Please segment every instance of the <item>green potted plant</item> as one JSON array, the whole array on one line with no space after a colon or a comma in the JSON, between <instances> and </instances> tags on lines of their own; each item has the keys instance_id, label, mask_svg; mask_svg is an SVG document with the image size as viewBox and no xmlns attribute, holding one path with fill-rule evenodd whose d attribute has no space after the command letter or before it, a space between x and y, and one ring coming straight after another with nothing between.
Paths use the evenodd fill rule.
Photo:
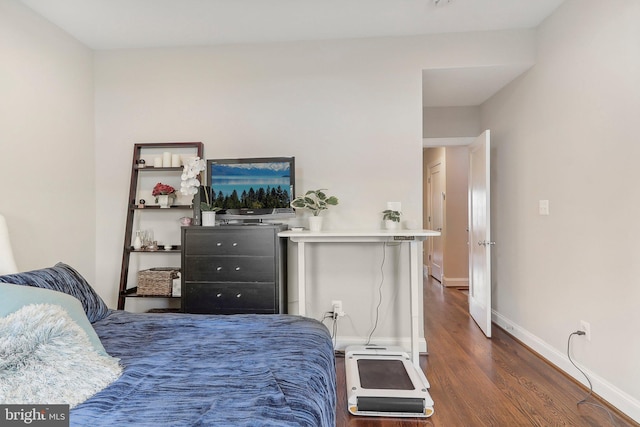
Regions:
<instances>
[{"instance_id":1,"label":"green potted plant","mask_svg":"<svg viewBox=\"0 0 640 427\"><path fill-rule=\"evenodd\" d=\"M334 196L329 196L325 193L326 189L320 189L316 190L309 190L302 196L296 197L291 203L291 207L298 209L307 209L311 211L313 215L309 220L310 225L309 227L311 231L320 231L321 227L322 217L319 216L322 211L327 209L331 206L336 206L339 202L338 198Z\"/></svg>"},{"instance_id":2,"label":"green potted plant","mask_svg":"<svg viewBox=\"0 0 640 427\"><path fill-rule=\"evenodd\" d=\"M385 223L385 228L390 230L398 228L400 222L400 218L402 214L401 212L396 210L387 209L382 212L383 214L383 219Z\"/></svg>"}]
</instances>

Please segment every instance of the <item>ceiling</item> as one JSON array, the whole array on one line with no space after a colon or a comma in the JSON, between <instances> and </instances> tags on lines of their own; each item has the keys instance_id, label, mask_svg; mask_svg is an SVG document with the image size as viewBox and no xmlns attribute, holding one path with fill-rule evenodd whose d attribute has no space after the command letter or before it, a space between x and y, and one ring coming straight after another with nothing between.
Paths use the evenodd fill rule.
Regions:
<instances>
[{"instance_id":1,"label":"ceiling","mask_svg":"<svg viewBox=\"0 0 640 427\"><path fill-rule=\"evenodd\" d=\"M199 46L222 44L279 42L349 38L386 37L442 33L512 29L535 28L565 0L20 0L26 5L92 49L106 49ZM442 70L422 77L429 79L424 84L441 91L447 86L447 100L456 99L455 105L478 105L523 71L515 69L467 69L447 74ZM452 90L470 86L470 82L474 83L472 87L482 86L480 93L458 94L452 96ZM439 96L431 93L429 106L443 106Z\"/></svg>"}]
</instances>

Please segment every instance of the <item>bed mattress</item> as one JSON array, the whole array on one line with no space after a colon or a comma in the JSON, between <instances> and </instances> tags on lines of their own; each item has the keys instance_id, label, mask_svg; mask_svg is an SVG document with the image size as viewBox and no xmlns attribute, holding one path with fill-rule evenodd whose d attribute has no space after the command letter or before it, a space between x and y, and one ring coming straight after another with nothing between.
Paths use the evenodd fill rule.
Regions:
<instances>
[{"instance_id":1,"label":"bed mattress","mask_svg":"<svg viewBox=\"0 0 640 427\"><path fill-rule=\"evenodd\" d=\"M335 362L331 338L326 328L314 319L288 315L210 315L135 313L111 311L109 316L92 324L109 355L120 358L125 370L121 378L71 411L70 421L73 426L335 426Z\"/></svg>"}]
</instances>

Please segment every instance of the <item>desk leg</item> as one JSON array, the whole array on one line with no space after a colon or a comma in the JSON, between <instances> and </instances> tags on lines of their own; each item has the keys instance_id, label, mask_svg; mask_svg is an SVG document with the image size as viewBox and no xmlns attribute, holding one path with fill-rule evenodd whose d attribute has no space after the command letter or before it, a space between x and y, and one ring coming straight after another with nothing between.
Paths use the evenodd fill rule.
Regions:
<instances>
[{"instance_id":1,"label":"desk leg","mask_svg":"<svg viewBox=\"0 0 640 427\"><path fill-rule=\"evenodd\" d=\"M419 272L420 260L417 241L410 241L410 261L409 265L410 269L410 303L411 325L411 358L415 366L419 368L419 292L420 276Z\"/></svg>"},{"instance_id":2,"label":"desk leg","mask_svg":"<svg viewBox=\"0 0 640 427\"><path fill-rule=\"evenodd\" d=\"M301 317L306 315L306 272L305 249L305 243L301 241L298 241L297 246L297 250L298 258L297 262L298 266L298 313Z\"/></svg>"}]
</instances>

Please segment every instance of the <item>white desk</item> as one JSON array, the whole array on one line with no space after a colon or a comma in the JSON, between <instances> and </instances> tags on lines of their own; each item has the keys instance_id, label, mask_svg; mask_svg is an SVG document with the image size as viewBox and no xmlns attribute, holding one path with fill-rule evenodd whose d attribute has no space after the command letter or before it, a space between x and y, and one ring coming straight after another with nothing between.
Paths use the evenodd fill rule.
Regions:
<instances>
[{"instance_id":1,"label":"white desk","mask_svg":"<svg viewBox=\"0 0 640 427\"><path fill-rule=\"evenodd\" d=\"M355 230L323 231L317 232L288 230L277 234L283 238L288 238L293 242L297 243L298 263L298 306L300 315L305 316L306 292L306 268L305 247L306 243L365 243L388 242L409 244L410 288L411 340L411 357L414 364L419 367L418 335L419 331L419 288L422 284L422 260L418 248L418 242L425 241L428 237L441 236L440 232L428 230Z\"/></svg>"}]
</instances>

